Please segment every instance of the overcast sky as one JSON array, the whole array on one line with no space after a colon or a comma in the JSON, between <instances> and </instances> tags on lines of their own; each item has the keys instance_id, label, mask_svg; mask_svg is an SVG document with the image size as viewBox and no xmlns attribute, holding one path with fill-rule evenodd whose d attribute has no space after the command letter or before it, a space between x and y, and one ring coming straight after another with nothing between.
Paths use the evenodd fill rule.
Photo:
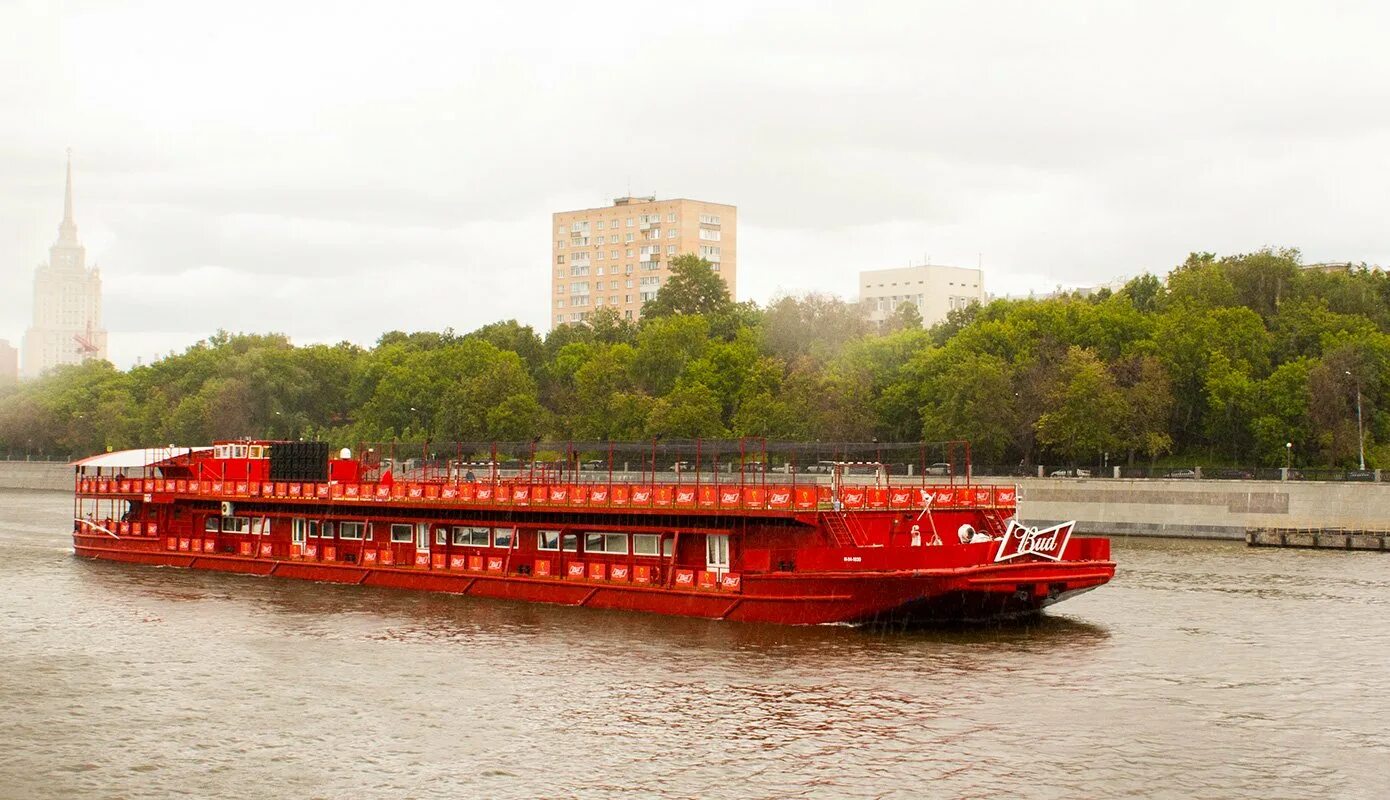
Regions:
<instances>
[{"instance_id":1,"label":"overcast sky","mask_svg":"<svg viewBox=\"0 0 1390 800\"><path fill-rule=\"evenodd\" d=\"M987 288L998 295L1097 283L1147 270L1165 271L1194 249L1236 253L1268 245L1301 247L1307 259L1390 263L1390 14L1385 3L984 3L501 3L92 2L0 2L0 336L17 343L30 319L32 272L55 237L61 213L64 148L74 148L78 234L103 272L112 360L123 366L189 345L217 329L285 332L297 341L373 341L384 329L467 329L509 317L547 329L550 212L605 204L626 193L706 199L739 206L739 300L815 290L853 296L858 270L931 262L985 267Z\"/></svg>"}]
</instances>

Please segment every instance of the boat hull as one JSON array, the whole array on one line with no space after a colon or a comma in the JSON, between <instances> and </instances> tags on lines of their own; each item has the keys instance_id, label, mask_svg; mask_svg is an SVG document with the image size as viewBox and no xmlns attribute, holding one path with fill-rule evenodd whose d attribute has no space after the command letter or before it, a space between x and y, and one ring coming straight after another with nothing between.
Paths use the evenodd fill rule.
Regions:
<instances>
[{"instance_id":1,"label":"boat hull","mask_svg":"<svg viewBox=\"0 0 1390 800\"><path fill-rule=\"evenodd\" d=\"M83 558L303 580L456 594L469 596L748 622L800 625L836 623L904 627L956 622L984 622L1037 613L1047 606L1105 583L1113 576L1115 564L1110 561L1033 561L933 569L745 574L739 592L710 591L620 582L531 577L519 575L257 557L223 553L197 553L163 550L157 541L139 544L80 534L74 537L75 554Z\"/></svg>"}]
</instances>

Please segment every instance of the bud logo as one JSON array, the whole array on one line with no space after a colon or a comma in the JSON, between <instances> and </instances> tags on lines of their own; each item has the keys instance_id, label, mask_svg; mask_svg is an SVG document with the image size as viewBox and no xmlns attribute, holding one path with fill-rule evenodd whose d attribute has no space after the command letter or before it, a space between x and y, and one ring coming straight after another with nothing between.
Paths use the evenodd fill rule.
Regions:
<instances>
[{"instance_id":1,"label":"bud logo","mask_svg":"<svg viewBox=\"0 0 1390 800\"><path fill-rule=\"evenodd\" d=\"M551 500L562 502L567 499L567 489L557 488L551 490Z\"/></svg>"},{"instance_id":2,"label":"bud logo","mask_svg":"<svg viewBox=\"0 0 1390 800\"><path fill-rule=\"evenodd\" d=\"M735 504L739 502L740 496L739 491L735 490L733 491L722 491L720 495L720 502L726 504Z\"/></svg>"},{"instance_id":3,"label":"bud logo","mask_svg":"<svg viewBox=\"0 0 1390 800\"><path fill-rule=\"evenodd\" d=\"M999 489L996 493L996 502L1001 505L1013 505L1016 501L1016 489Z\"/></svg>"},{"instance_id":4,"label":"bud logo","mask_svg":"<svg viewBox=\"0 0 1390 800\"><path fill-rule=\"evenodd\" d=\"M591 500L598 503L606 502L608 498L608 493L606 489L593 489L590 494Z\"/></svg>"},{"instance_id":5,"label":"bud logo","mask_svg":"<svg viewBox=\"0 0 1390 800\"><path fill-rule=\"evenodd\" d=\"M773 504L786 504L790 502L790 492L783 492L775 491L771 494L770 501Z\"/></svg>"},{"instance_id":6,"label":"bud logo","mask_svg":"<svg viewBox=\"0 0 1390 800\"><path fill-rule=\"evenodd\" d=\"M846 491L844 495L846 505L859 505L863 504L865 496L863 492L850 492Z\"/></svg>"},{"instance_id":7,"label":"bud logo","mask_svg":"<svg viewBox=\"0 0 1390 800\"><path fill-rule=\"evenodd\" d=\"M1034 555L1054 561L1060 561L1076 521L1065 522L1045 529L1031 528L1020 524L1015 520L1010 520L1009 526L1000 542L994 561L1001 562L1025 555Z\"/></svg>"},{"instance_id":8,"label":"bud logo","mask_svg":"<svg viewBox=\"0 0 1390 800\"><path fill-rule=\"evenodd\" d=\"M676 494L676 502L681 503L690 503L694 502L694 492L690 490L678 490Z\"/></svg>"},{"instance_id":9,"label":"bud logo","mask_svg":"<svg viewBox=\"0 0 1390 800\"><path fill-rule=\"evenodd\" d=\"M651 490L647 489L637 489L633 491L632 496L633 502L642 503L650 502L651 496Z\"/></svg>"}]
</instances>

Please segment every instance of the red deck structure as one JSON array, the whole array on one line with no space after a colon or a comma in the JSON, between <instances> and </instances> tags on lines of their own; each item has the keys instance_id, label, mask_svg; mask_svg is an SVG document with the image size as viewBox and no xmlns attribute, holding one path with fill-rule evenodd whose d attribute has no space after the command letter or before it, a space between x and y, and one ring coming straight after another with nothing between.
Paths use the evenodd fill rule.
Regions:
<instances>
[{"instance_id":1,"label":"red deck structure","mask_svg":"<svg viewBox=\"0 0 1390 800\"><path fill-rule=\"evenodd\" d=\"M1070 525L1037 532L1014 521L1016 488L970 482L967 459L914 468L881 461L823 460L799 466L794 458L770 457L765 442L750 460L747 443L739 443L738 454L714 457L714 465L678 460L667 471L658 467L658 446L638 473L620 469L619 452L584 461L586 451L567 446L561 462L500 462L495 449L458 446L455 457L402 460L380 457L375 449L305 460L303 445L262 441L219 442L212 447L110 453L76 462L74 548L80 557L774 624L842 623L909 625L942 621L982 620L1036 612L1045 606L1107 582L1114 574L1108 540L1070 536ZM712 447L716 454L733 454L733 446Z\"/></svg>"}]
</instances>

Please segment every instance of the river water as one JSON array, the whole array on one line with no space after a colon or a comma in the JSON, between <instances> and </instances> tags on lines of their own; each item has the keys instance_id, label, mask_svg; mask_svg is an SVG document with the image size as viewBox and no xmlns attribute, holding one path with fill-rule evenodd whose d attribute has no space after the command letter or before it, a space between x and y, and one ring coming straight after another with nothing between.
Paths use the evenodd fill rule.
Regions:
<instances>
[{"instance_id":1,"label":"river water","mask_svg":"<svg viewBox=\"0 0 1390 800\"><path fill-rule=\"evenodd\" d=\"M959 797L1383 798L1390 793L1390 554L1250 550L1233 543L1116 539L1119 573L1113 584L1056 606L1038 624L981 630L882 635L845 627L790 628L733 624L84 561L72 556L67 534L71 497L55 493L0 492L0 797L646 798Z\"/></svg>"}]
</instances>

